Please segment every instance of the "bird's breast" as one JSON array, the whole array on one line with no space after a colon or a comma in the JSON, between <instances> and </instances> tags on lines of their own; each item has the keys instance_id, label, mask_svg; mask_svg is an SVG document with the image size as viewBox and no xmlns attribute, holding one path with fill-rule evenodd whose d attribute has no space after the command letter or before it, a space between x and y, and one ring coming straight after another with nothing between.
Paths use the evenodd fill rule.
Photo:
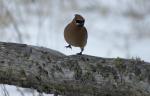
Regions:
<instances>
[{"instance_id":1,"label":"bird's breast","mask_svg":"<svg viewBox=\"0 0 150 96\"><path fill-rule=\"evenodd\" d=\"M86 27L80 27L74 26L70 24L65 28L64 33L65 40L68 42L66 43L69 43L71 45L76 46L74 47L79 47L84 48L85 44L86 46L87 40L87 32L85 28Z\"/></svg>"}]
</instances>

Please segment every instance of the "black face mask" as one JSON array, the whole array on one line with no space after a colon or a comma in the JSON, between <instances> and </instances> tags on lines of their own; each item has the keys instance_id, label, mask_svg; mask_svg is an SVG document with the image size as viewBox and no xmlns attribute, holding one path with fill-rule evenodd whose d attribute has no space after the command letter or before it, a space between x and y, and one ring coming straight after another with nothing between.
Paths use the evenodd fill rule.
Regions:
<instances>
[{"instance_id":1,"label":"black face mask","mask_svg":"<svg viewBox=\"0 0 150 96\"><path fill-rule=\"evenodd\" d=\"M83 27L84 25L84 20L76 20L76 25L79 27Z\"/></svg>"}]
</instances>

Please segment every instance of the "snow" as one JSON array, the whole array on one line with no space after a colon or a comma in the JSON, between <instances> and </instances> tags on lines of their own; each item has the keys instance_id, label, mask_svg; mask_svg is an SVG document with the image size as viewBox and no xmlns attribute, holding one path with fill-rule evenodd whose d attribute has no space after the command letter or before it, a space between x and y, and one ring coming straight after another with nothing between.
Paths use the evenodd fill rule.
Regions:
<instances>
[{"instance_id":1,"label":"snow","mask_svg":"<svg viewBox=\"0 0 150 96\"><path fill-rule=\"evenodd\" d=\"M0 86L0 90L1 96L40 96L38 92L36 90L32 89L17 87L12 85L8 85L4 84L6 85L0 84L1 88ZM51 94L47 94L43 93L43 96L54 96ZM8 93L3 91L6 89L8 92L9 95L5 95L3 94ZM22 91L24 95L21 94ZM20 91L18 91L19 88Z\"/></svg>"}]
</instances>

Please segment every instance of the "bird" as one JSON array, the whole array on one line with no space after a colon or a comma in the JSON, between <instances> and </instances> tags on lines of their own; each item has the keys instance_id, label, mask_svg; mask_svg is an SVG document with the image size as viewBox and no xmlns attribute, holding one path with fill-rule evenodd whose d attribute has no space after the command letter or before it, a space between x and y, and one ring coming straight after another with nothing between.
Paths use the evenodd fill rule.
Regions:
<instances>
[{"instance_id":1,"label":"bird","mask_svg":"<svg viewBox=\"0 0 150 96\"><path fill-rule=\"evenodd\" d=\"M88 35L86 27L84 25L85 21L84 17L79 14L75 14L75 15L72 21L65 27L64 32L64 37L66 41L68 44L68 45L64 47L69 48L73 49L72 48L72 46L77 47L79 47L81 50L82 51L76 54L78 55L82 55L83 50L84 52L84 47L85 47L87 43Z\"/></svg>"}]
</instances>

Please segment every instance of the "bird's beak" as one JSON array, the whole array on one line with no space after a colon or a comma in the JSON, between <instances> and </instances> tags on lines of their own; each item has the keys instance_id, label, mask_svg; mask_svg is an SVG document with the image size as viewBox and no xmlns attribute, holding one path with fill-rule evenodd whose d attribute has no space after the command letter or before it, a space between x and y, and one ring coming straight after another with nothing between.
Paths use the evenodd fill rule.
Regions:
<instances>
[{"instance_id":1,"label":"bird's beak","mask_svg":"<svg viewBox=\"0 0 150 96\"><path fill-rule=\"evenodd\" d=\"M77 23L75 24L79 27L83 27L84 25L84 23Z\"/></svg>"}]
</instances>

